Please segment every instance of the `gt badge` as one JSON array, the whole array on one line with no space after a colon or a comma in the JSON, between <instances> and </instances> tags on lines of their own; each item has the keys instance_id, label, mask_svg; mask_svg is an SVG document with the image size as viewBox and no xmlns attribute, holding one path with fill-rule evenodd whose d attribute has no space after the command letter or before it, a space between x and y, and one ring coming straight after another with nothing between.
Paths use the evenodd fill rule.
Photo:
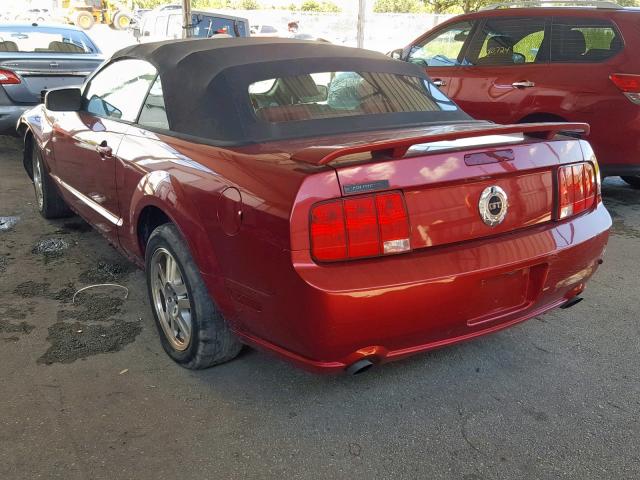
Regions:
<instances>
[{"instance_id":1,"label":"gt badge","mask_svg":"<svg viewBox=\"0 0 640 480\"><path fill-rule=\"evenodd\" d=\"M498 186L490 186L485 189L480 196L479 205L479 212L481 217L485 224L492 227L500 224L506 216L508 208L508 197L504 190Z\"/></svg>"}]
</instances>

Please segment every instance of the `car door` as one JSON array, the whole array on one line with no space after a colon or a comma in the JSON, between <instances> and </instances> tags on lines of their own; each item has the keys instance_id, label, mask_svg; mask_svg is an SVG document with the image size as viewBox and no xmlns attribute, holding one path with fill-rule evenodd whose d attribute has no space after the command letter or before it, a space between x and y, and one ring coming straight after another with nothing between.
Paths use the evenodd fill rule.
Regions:
<instances>
[{"instance_id":1,"label":"car door","mask_svg":"<svg viewBox=\"0 0 640 480\"><path fill-rule=\"evenodd\" d=\"M54 127L54 139L55 169L66 198L73 203L79 213L112 241L117 241L117 227L122 223L118 201L115 174L118 148L129 125L136 120L145 97L156 75L156 69L148 63L140 60L124 59L107 65L91 78L84 90L82 109L77 112L64 112L56 117Z\"/></svg>"},{"instance_id":2,"label":"car door","mask_svg":"<svg viewBox=\"0 0 640 480\"><path fill-rule=\"evenodd\" d=\"M534 110L538 96L545 83L545 66L549 58L549 22L543 17L504 17L486 19L476 30L466 52L467 64L458 69L452 77L448 94L462 109L474 118L490 120L500 123L517 123Z\"/></svg>"},{"instance_id":3,"label":"car door","mask_svg":"<svg viewBox=\"0 0 640 480\"><path fill-rule=\"evenodd\" d=\"M450 78L454 76L457 69L466 62L464 58L465 45L467 44L473 28L473 22L463 21L446 26L427 35L409 47L406 57L407 61L424 68L433 81L444 93L448 93Z\"/></svg>"}]
</instances>

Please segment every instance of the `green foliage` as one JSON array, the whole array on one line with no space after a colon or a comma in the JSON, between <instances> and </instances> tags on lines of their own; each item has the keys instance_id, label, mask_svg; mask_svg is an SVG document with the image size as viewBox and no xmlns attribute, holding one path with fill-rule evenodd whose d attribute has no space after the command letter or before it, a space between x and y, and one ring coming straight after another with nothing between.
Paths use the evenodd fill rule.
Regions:
<instances>
[{"instance_id":1,"label":"green foliage","mask_svg":"<svg viewBox=\"0 0 640 480\"><path fill-rule=\"evenodd\" d=\"M315 12L324 12L337 13L341 11L340 7L334 3L330 1L325 1L307 0L300 6L300 11Z\"/></svg>"},{"instance_id":2,"label":"green foliage","mask_svg":"<svg viewBox=\"0 0 640 480\"><path fill-rule=\"evenodd\" d=\"M374 12L381 13L419 13L424 12L440 14L445 13L467 13L476 11L485 6L496 3L501 0L376 0L373 8ZM636 0L627 0L631 2Z\"/></svg>"},{"instance_id":3,"label":"green foliage","mask_svg":"<svg viewBox=\"0 0 640 480\"><path fill-rule=\"evenodd\" d=\"M373 11L377 13L417 13L423 10L422 2L418 0L376 0L373 7Z\"/></svg>"},{"instance_id":4,"label":"green foliage","mask_svg":"<svg viewBox=\"0 0 640 480\"><path fill-rule=\"evenodd\" d=\"M167 4L166 0L134 0L134 6L138 8L152 9L160 5Z\"/></svg>"},{"instance_id":5,"label":"green foliage","mask_svg":"<svg viewBox=\"0 0 640 480\"><path fill-rule=\"evenodd\" d=\"M241 0L239 3L239 8L247 10L257 10L261 8L259 2L256 0Z\"/></svg>"}]
</instances>

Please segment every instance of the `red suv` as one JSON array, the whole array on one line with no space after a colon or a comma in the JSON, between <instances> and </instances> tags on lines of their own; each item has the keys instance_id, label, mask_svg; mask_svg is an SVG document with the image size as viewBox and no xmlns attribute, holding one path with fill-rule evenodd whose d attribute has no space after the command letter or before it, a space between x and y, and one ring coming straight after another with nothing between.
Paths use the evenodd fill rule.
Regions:
<instances>
[{"instance_id":1,"label":"red suv","mask_svg":"<svg viewBox=\"0 0 640 480\"><path fill-rule=\"evenodd\" d=\"M604 7L572 7L496 8L456 17L428 32L403 49L392 52L392 56L423 66L436 84L464 110L473 117L504 124L524 122L555 121L588 122L592 128L588 139L594 147L604 175L621 175L629 184L640 188L640 28L640 10L627 9L612 5Z\"/></svg>"}]
</instances>

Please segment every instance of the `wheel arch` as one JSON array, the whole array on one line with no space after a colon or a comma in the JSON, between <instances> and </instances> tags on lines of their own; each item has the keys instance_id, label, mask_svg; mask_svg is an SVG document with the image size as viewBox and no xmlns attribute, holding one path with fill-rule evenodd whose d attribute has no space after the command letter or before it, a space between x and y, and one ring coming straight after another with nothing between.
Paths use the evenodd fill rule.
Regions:
<instances>
[{"instance_id":1,"label":"wheel arch","mask_svg":"<svg viewBox=\"0 0 640 480\"><path fill-rule=\"evenodd\" d=\"M23 165L30 179L33 180L33 170L32 157L35 139L34 135L30 128L23 123L22 122L18 128L18 133L22 136L23 140Z\"/></svg>"},{"instance_id":2,"label":"wheel arch","mask_svg":"<svg viewBox=\"0 0 640 480\"><path fill-rule=\"evenodd\" d=\"M145 175L139 182L130 201L129 226L130 243L140 258L144 259L147 242L154 229L165 223L171 223L176 226L185 241L190 252L201 272L214 275L218 273L218 267L209 237L206 232L198 212L192 205L179 182L166 171L154 171Z\"/></svg>"}]
</instances>

